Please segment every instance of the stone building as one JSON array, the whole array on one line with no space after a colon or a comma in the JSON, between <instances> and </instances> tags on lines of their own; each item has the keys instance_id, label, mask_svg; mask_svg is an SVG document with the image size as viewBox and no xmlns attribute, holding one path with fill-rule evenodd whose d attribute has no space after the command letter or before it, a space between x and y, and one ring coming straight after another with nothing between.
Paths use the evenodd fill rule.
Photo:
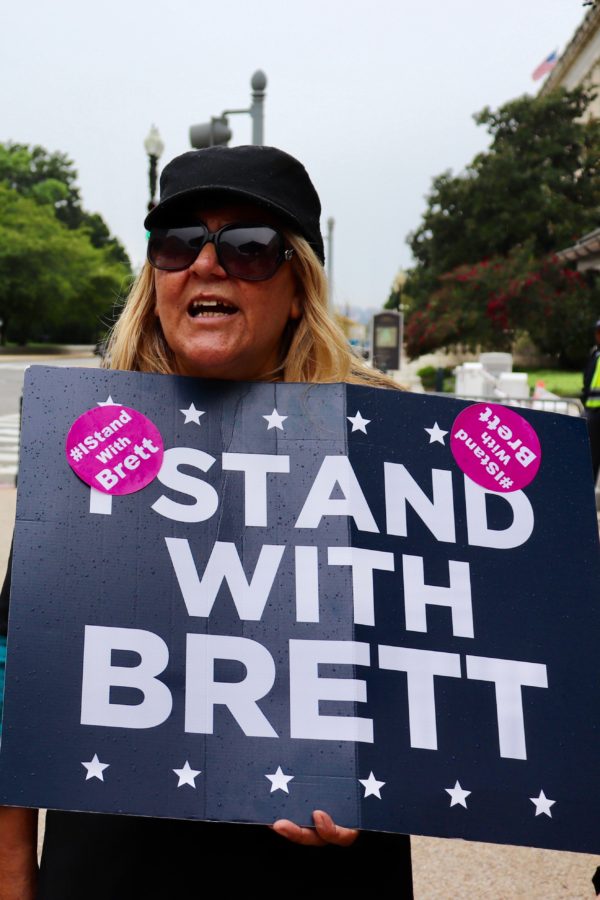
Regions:
<instances>
[{"instance_id":1,"label":"stone building","mask_svg":"<svg viewBox=\"0 0 600 900\"><path fill-rule=\"evenodd\" d=\"M600 3L594 3L573 36L554 68L547 77L538 94L542 97L558 87L570 89L580 86L596 88L597 95L588 108L586 114L587 118L600 118ZM600 227L580 238L577 243L560 251L558 257L575 263L580 272L587 269L600 269Z\"/></svg>"},{"instance_id":2,"label":"stone building","mask_svg":"<svg viewBox=\"0 0 600 900\"><path fill-rule=\"evenodd\" d=\"M558 87L572 89L579 85L598 88L598 95L588 108L588 117L600 118L600 3L596 3L589 10L553 69L544 82L539 92L542 97Z\"/></svg>"}]
</instances>

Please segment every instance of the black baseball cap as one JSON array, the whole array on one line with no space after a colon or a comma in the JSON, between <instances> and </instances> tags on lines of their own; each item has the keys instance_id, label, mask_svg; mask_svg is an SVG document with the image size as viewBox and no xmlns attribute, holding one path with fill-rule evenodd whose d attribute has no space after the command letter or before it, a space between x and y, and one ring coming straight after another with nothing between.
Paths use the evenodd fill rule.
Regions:
<instances>
[{"instance_id":1,"label":"black baseball cap","mask_svg":"<svg viewBox=\"0 0 600 900\"><path fill-rule=\"evenodd\" d=\"M191 150L173 159L163 169L160 180L160 202L147 216L144 223L147 230L173 224L173 212L188 208L199 198L209 201L236 198L255 203L276 214L282 221L306 239L322 263L324 262L324 247L319 223L321 208L319 197L303 165L292 156L276 148L265 146L245 145L236 147L214 146L199 150Z\"/></svg>"}]
</instances>

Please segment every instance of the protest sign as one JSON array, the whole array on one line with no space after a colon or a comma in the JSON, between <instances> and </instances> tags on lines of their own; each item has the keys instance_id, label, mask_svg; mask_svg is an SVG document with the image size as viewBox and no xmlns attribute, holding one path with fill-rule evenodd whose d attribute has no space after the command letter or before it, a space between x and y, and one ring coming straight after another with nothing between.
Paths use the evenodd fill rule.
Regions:
<instances>
[{"instance_id":1,"label":"protest sign","mask_svg":"<svg viewBox=\"0 0 600 900\"><path fill-rule=\"evenodd\" d=\"M9 629L6 702L0 758L0 795L8 804L168 817L269 823L282 816L307 825L318 807L348 826L600 853L600 817L598 539L585 425L575 418L356 386L213 382L149 374L35 367L27 372ZM95 461L79 478L76 467L93 454Z\"/></svg>"}]
</instances>

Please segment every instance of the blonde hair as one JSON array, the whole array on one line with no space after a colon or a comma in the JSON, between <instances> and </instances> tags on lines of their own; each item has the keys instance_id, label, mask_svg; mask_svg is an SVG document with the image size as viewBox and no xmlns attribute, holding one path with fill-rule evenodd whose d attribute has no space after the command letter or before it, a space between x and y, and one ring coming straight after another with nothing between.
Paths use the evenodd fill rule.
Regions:
<instances>
[{"instance_id":1,"label":"blonde hair","mask_svg":"<svg viewBox=\"0 0 600 900\"><path fill-rule=\"evenodd\" d=\"M306 240L289 232L285 238L294 251L292 262L302 301L302 314L299 320L289 322L282 340L282 358L279 366L267 379L288 382L329 383L342 382L400 389L399 385L389 377L370 367L353 353L344 334L329 313L327 280L322 266ZM165 374L176 374L177 370L174 354L166 343L159 320L155 313L156 294L152 267L146 262L132 287L120 316L113 329L108 343L107 366L114 369Z\"/></svg>"}]
</instances>

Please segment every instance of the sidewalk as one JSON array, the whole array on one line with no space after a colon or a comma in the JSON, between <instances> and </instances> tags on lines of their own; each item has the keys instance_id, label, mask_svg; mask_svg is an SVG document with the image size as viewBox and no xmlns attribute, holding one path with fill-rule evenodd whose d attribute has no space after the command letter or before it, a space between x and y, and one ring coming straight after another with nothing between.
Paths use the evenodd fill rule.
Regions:
<instances>
[{"instance_id":1,"label":"sidewalk","mask_svg":"<svg viewBox=\"0 0 600 900\"><path fill-rule=\"evenodd\" d=\"M564 852L421 837L411 839L413 858L413 869L416 900L510 900L592 900L595 894L590 880L600 862L600 857ZM0 572L3 577L9 551L15 512L16 492L14 488L0 489Z\"/></svg>"},{"instance_id":2,"label":"sidewalk","mask_svg":"<svg viewBox=\"0 0 600 900\"><path fill-rule=\"evenodd\" d=\"M416 900L511 900L585 900L596 896L590 880L600 862L600 857L582 854L453 840L418 837L412 837L411 842L413 861L414 892Z\"/></svg>"},{"instance_id":3,"label":"sidewalk","mask_svg":"<svg viewBox=\"0 0 600 900\"><path fill-rule=\"evenodd\" d=\"M15 516L16 498L16 489L9 487L0 487L0 578L3 579L9 554Z\"/></svg>"},{"instance_id":4,"label":"sidewalk","mask_svg":"<svg viewBox=\"0 0 600 900\"><path fill-rule=\"evenodd\" d=\"M56 345L46 350L40 347L32 348L28 346L20 348L13 348L7 349L0 346L0 362L21 360L24 358L44 361L64 357L85 358L94 356L94 345Z\"/></svg>"}]
</instances>

